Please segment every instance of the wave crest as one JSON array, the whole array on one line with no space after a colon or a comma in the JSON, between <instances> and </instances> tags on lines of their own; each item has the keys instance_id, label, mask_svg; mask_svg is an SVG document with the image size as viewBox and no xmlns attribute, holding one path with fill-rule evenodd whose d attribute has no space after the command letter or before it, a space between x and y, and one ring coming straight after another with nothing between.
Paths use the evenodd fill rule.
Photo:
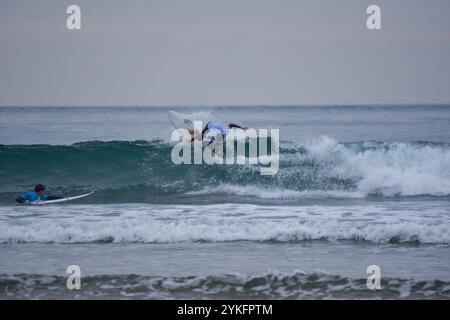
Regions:
<instances>
[{"instance_id":1,"label":"wave crest","mask_svg":"<svg viewBox=\"0 0 450 320\"><path fill-rule=\"evenodd\" d=\"M283 142L281 147L279 172L273 176L262 176L254 165L174 165L170 159L171 145L161 141L147 142L143 141L127 142L121 141L80 143L69 146L0 146L0 165L3 177L0 189L0 201L6 203L38 181L48 184L55 193L74 193L87 190L97 190L96 195L83 201L98 203L135 202L153 202L174 203L178 199L206 198L210 192L216 195L220 190L229 195L231 202L243 196L250 196L255 199L353 198L375 195L384 197L407 196L450 196L450 147L446 144L426 142L414 143L388 143L376 142L342 143L326 136L295 143ZM46 165L36 171L36 159Z\"/></svg>"}]
</instances>

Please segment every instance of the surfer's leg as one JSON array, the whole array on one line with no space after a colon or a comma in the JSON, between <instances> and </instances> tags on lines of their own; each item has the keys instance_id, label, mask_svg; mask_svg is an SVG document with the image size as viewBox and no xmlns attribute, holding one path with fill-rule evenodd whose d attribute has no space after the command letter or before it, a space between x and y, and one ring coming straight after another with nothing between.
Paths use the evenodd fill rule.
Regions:
<instances>
[{"instance_id":1,"label":"surfer's leg","mask_svg":"<svg viewBox=\"0 0 450 320\"><path fill-rule=\"evenodd\" d=\"M204 128L203 127L202 133L202 137L207 130L208 130L211 123L212 122L208 122Z\"/></svg>"},{"instance_id":2,"label":"surfer's leg","mask_svg":"<svg viewBox=\"0 0 450 320\"><path fill-rule=\"evenodd\" d=\"M17 198L16 197L16 202L19 203L24 203L27 201L21 196Z\"/></svg>"}]
</instances>

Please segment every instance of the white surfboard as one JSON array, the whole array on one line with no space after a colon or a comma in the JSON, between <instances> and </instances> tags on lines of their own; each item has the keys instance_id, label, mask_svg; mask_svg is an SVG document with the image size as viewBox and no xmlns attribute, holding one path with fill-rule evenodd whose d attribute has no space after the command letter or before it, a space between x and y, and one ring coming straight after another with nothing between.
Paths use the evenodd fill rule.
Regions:
<instances>
[{"instance_id":1,"label":"white surfboard","mask_svg":"<svg viewBox=\"0 0 450 320\"><path fill-rule=\"evenodd\" d=\"M189 116L172 110L168 110L168 116L170 121L175 129L192 129L194 125L193 118ZM217 132L221 131L214 129L212 130L208 130L204 136L202 140L203 147L204 146L208 145L212 142L214 142L219 139L216 138ZM202 119L197 119L197 121L207 120L203 123L208 123L208 119L203 115Z\"/></svg>"},{"instance_id":2,"label":"white surfboard","mask_svg":"<svg viewBox=\"0 0 450 320\"><path fill-rule=\"evenodd\" d=\"M90 195L94 193L94 191L88 193L76 196L53 200L41 201L37 201L29 202L26 204L35 205L44 205L58 203L64 202L77 199L83 198Z\"/></svg>"},{"instance_id":3,"label":"white surfboard","mask_svg":"<svg viewBox=\"0 0 450 320\"><path fill-rule=\"evenodd\" d=\"M192 119L188 116L184 114L175 111L169 110L168 111L169 120L176 129L192 129L194 124Z\"/></svg>"}]
</instances>

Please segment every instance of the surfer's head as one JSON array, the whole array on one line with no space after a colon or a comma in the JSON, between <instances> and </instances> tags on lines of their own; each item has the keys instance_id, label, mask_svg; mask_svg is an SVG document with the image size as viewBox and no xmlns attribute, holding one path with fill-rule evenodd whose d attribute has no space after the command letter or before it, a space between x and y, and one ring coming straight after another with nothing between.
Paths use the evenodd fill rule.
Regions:
<instances>
[{"instance_id":1,"label":"surfer's head","mask_svg":"<svg viewBox=\"0 0 450 320\"><path fill-rule=\"evenodd\" d=\"M38 195L42 196L44 194L45 190L45 186L42 184L37 184L35 187L35 191Z\"/></svg>"}]
</instances>

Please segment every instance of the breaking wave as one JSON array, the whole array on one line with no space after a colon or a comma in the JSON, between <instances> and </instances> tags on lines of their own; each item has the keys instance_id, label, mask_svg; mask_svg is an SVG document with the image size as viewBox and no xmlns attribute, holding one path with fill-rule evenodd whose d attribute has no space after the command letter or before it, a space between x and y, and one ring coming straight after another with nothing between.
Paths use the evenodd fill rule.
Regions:
<instances>
[{"instance_id":1,"label":"breaking wave","mask_svg":"<svg viewBox=\"0 0 450 320\"><path fill-rule=\"evenodd\" d=\"M327 241L336 241L347 240L380 243L450 244L450 213L448 207L438 207L403 203L403 210L392 211L392 205L388 204L333 206L329 205L293 206L264 206L237 204L207 205L202 206L182 205L161 206L144 204L112 205L86 205L34 207L33 208L17 207L12 211L6 206L0 208L0 243L93 243L100 242L123 243L158 243L247 241L268 242L295 242L316 240Z\"/></svg>"},{"instance_id":2,"label":"breaking wave","mask_svg":"<svg viewBox=\"0 0 450 320\"><path fill-rule=\"evenodd\" d=\"M450 145L443 143L422 142L410 143L390 143L376 142L340 143L334 139L325 136L296 143L281 143L280 158L280 169L275 176L261 176L257 165L174 165L170 160L171 145L162 141L138 141L84 142L68 146L32 145L0 145L0 162L2 181L0 188L0 203L12 203L16 196L39 182L47 184L50 192L72 194L89 190L98 191L92 196L83 200L79 203L119 203L142 202L150 203L229 202L241 202L258 203L258 199L273 199L284 200L293 199L432 196L437 197L446 197L450 195Z\"/></svg>"}]
</instances>

